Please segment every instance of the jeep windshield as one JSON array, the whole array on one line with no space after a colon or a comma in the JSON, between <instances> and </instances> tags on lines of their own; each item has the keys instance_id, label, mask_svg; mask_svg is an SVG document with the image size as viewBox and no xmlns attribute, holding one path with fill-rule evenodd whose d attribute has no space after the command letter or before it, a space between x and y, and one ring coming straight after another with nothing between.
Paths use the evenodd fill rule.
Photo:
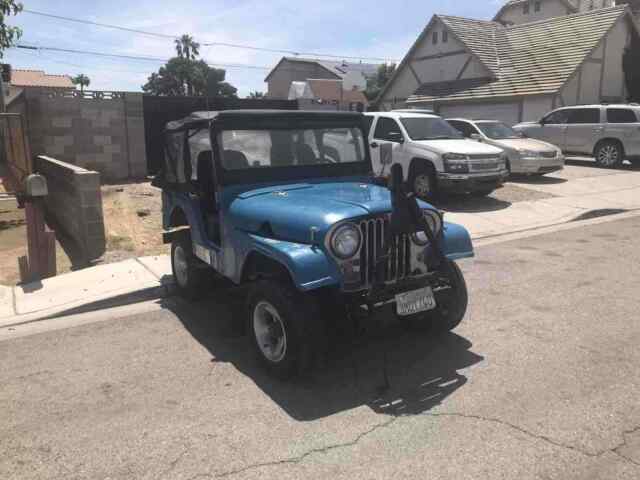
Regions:
<instances>
[{"instance_id":1,"label":"jeep windshield","mask_svg":"<svg viewBox=\"0 0 640 480\"><path fill-rule=\"evenodd\" d=\"M226 170L266 169L276 167L288 167L295 168L309 166L364 162L365 158L364 140L361 130L356 128L314 128L316 129L264 130L225 130L220 133L218 142L222 153L221 166Z\"/></svg>"},{"instance_id":2,"label":"jeep windshield","mask_svg":"<svg viewBox=\"0 0 640 480\"><path fill-rule=\"evenodd\" d=\"M408 134L411 139L416 141L425 140L454 139L461 139L464 137L443 119L438 117L428 117L402 117L401 121Z\"/></svg>"},{"instance_id":3,"label":"jeep windshield","mask_svg":"<svg viewBox=\"0 0 640 480\"><path fill-rule=\"evenodd\" d=\"M515 131L512 128L501 122L477 122L478 128L489 138L496 140L515 139L522 137Z\"/></svg>"}]
</instances>

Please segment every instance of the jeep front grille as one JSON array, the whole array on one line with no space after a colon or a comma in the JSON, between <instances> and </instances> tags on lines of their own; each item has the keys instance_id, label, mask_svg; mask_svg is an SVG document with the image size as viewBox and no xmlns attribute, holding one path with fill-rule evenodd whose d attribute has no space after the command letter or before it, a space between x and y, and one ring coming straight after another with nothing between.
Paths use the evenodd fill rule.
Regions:
<instances>
[{"instance_id":1,"label":"jeep front grille","mask_svg":"<svg viewBox=\"0 0 640 480\"><path fill-rule=\"evenodd\" d=\"M374 274L377 261L383 253L383 244L386 231L389 227L389 217L380 217L361 221L359 225L362 235L362 245L360 251L360 269L361 281L364 286L370 286L374 281ZM384 265L383 277L386 283L396 281L411 275L411 249L412 243L409 235L401 235L394 238L391 244L387 260Z\"/></svg>"}]
</instances>

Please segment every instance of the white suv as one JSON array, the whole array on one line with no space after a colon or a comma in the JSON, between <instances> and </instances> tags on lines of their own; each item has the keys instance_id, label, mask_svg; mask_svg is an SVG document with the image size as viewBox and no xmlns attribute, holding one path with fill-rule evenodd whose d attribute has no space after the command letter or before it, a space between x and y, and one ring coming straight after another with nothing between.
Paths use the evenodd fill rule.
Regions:
<instances>
[{"instance_id":1,"label":"white suv","mask_svg":"<svg viewBox=\"0 0 640 480\"><path fill-rule=\"evenodd\" d=\"M561 148L566 153L593 155L598 165L605 167L617 167L626 158L635 163L640 162L640 106L633 104L612 105L584 105L560 108L551 112L538 121L522 123L512 127L517 131L523 132L528 136L549 142Z\"/></svg>"},{"instance_id":2,"label":"white suv","mask_svg":"<svg viewBox=\"0 0 640 480\"><path fill-rule=\"evenodd\" d=\"M374 173L379 176L388 176L390 167L381 160L381 145L391 144L393 162L401 164L408 184L418 196L425 198L431 197L441 191L488 194L503 184L508 175L506 167L506 156L502 149L465 138L438 115L430 114L392 111L365 113L369 129L368 137Z\"/></svg>"}]
</instances>

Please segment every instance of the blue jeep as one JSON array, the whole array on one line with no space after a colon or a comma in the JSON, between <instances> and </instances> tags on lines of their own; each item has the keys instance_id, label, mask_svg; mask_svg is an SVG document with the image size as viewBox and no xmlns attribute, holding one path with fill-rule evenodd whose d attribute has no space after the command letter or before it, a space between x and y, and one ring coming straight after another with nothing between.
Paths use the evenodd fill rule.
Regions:
<instances>
[{"instance_id":1,"label":"blue jeep","mask_svg":"<svg viewBox=\"0 0 640 480\"><path fill-rule=\"evenodd\" d=\"M416 200L397 180L393 189L373 178L364 117L356 112L240 111L199 112L167 125L165 132L165 157L162 169L153 182L162 189L164 241L171 244L172 269L179 292L189 299L202 292L203 278L209 268L236 284L248 287L245 320L246 329L258 357L275 374L284 378L309 366L324 344L327 318L361 321L386 304L394 304L397 315L414 329L448 331L458 326L467 309L467 292L464 278L454 260L474 255L468 232L462 226L443 222L442 214L429 204ZM403 172L394 171L395 165L390 172L400 179Z\"/></svg>"}]
</instances>

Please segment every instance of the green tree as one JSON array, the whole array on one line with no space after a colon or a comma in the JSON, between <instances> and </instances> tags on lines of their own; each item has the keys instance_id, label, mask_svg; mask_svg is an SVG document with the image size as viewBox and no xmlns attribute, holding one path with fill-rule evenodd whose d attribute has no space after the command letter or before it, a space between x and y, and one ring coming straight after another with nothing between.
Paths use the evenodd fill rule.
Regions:
<instances>
[{"instance_id":1,"label":"green tree","mask_svg":"<svg viewBox=\"0 0 640 480\"><path fill-rule=\"evenodd\" d=\"M200 44L194 41L194 40L191 36L187 34L183 34L180 38L176 39L175 42L176 50L178 57L194 60L199 56L199 52Z\"/></svg>"},{"instance_id":2,"label":"green tree","mask_svg":"<svg viewBox=\"0 0 640 480\"><path fill-rule=\"evenodd\" d=\"M255 99L264 99L265 97L265 96L264 92L257 91L254 91L250 92L248 97L246 98Z\"/></svg>"},{"instance_id":3,"label":"green tree","mask_svg":"<svg viewBox=\"0 0 640 480\"><path fill-rule=\"evenodd\" d=\"M0 58L2 58L4 50L12 46L22 35L22 31L20 28L7 25L5 22L6 17L13 15L16 15L24 9L22 3L17 3L13 0L0 0Z\"/></svg>"},{"instance_id":4,"label":"green tree","mask_svg":"<svg viewBox=\"0 0 640 480\"><path fill-rule=\"evenodd\" d=\"M90 84L90 78L84 74L80 74L72 78L72 81L74 85L79 85L80 87L81 92L83 92L85 87L88 87Z\"/></svg>"},{"instance_id":5,"label":"green tree","mask_svg":"<svg viewBox=\"0 0 640 480\"><path fill-rule=\"evenodd\" d=\"M393 63L389 64L380 64L375 75L367 78L367 85L364 94L369 101L375 100L378 96L383 88L390 79L396 69L396 64Z\"/></svg>"},{"instance_id":6,"label":"green tree","mask_svg":"<svg viewBox=\"0 0 640 480\"><path fill-rule=\"evenodd\" d=\"M157 73L153 73L148 79L147 83L142 87L143 91L150 94L164 96L183 96L188 95L218 97L236 97L237 89L225 81L226 73L224 69L211 68L204 60L196 60L179 57L174 57L161 67Z\"/></svg>"}]
</instances>

